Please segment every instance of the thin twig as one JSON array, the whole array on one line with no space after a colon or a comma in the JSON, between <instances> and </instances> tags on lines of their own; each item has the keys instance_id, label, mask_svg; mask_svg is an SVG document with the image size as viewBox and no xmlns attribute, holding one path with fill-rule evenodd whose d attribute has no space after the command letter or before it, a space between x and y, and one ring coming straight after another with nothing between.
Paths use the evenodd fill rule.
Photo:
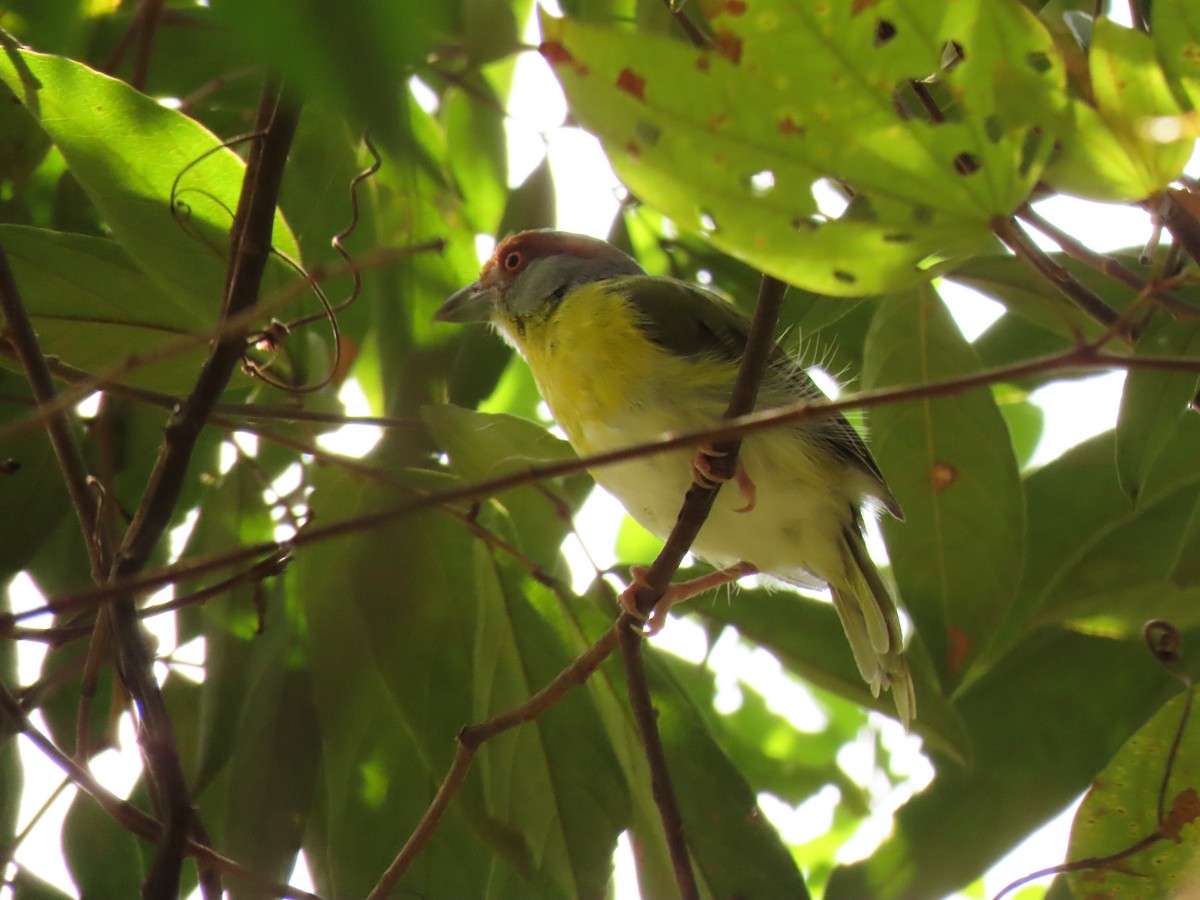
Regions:
<instances>
[{"instance_id":1,"label":"thin twig","mask_svg":"<svg viewBox=\"0 0 1200 900\"><path fill-rule=\"evenodd\" d=\"M1169 188L1163 198L1162 202L1158 208L1164 225L1170 232L1175 242L1183 246L1194 262L1200 263L1200 220L1192 209L1198 204L1195 195L1173 188Z\"/></svg>"},{"instance_id":2,"label":"thin twig","mask_svg":"<svg viewBox=\"0 0 1200 900\"><path fill-rule=\"evenodd\" d=\"M38 612L59 611L96 602L124 592L152 590L177 581L228 568L262 556L368 530L407 515L445 504L475 501L522 486L669 451L693 447L782 427L817 421L850 411L929 398L946 397L984 386L1058 371L1110 369L1200 372L1200 358L1117 356L1085 343L1056 354L960 376L920 384L883 388L845 396L835 401L806 401L753 413L692 432L676 434L598 454L547 463L499 477L424 495L379 511L322 525L311 525L285 542L263 542L192 560L187 560L114 583L58 596ZM30 617L36 612L0 614L0 626Z\"/></svg>"},{"instance_id":3,"label":"thin twig","mask_svg":"<svg viewBox=\"0 0 1200 900\"><path fill-rule=\"evenodd\" d=\"M1161 285L1150 282L1112 256L1094 251L1076 238L1042 216L1030 204L1024 204L1017 212L1017 216L1056 242L1066 254L1133 290L1158 302L1173 312L1190 317L1200 316L1200 306L1190 301L1172 294Z\"/></svg>"},{"instance_id":4,"label":"thin twig","mask_svg":"<svg viewBox=\"0 0 1200 900\"><path fill-rule=\"evenodd\" d=\"M151 55L164 0L146 0L139 11L140 15L138 42L133 69L129 84L138 90L144 90L147 82Z\"/></svg>"},{"instance_id":5,"label":"thin twig","mask_svg":"<svg viewBox=\"0 0 1200 900\"><path fill-rule=\"evenodd\" d=\"M60 768L76 786L94 798L105 812L127 831L144 839L152 841L157 840L163 829L160 823L137 808L104 788L86 767L79 764L57 746L54 742L31 723L27 715L6 686L0 684L0 721L13 731L25 735L49 760ZM295 900L322 900L317 894L267 880L233 860L218 853L208 846L188 839L184 851L203 865L210 866L273 896Z\"/></svg>"},{"instance_id":6,"label":"thin twig","mask_svg":"<svg viewBox=\"0 0 1200 900\"><path fill-rule=\"evenodd\" d=\"M131 354L60 394L48 405L0 427L0 443L39 427L49 414L72 408L92 393L117 385L118 378L147 365L169 359L235 335L242 336L255 324L275 310L294 300L309 290L311 280L320 280L371 267L389 265L416 253L439 252L444 248L444 241L438 238L403 247L382 249L360 257L353 267L341 264L314 267L305 278L298 279L273 292L259 304L237 315L228 316L210 331L184 334L178 338L145 352ZM0 337L0 353L6 342Z\"/></svg>"},{"instance_id":7,"label":"thin twig","mask_svg":"<svg viewBox=\"0 0 1200 900\"><path fill-rule=\"evenodd\" d=\"M631 706L649 767L653 797L659 810L680 896L688 900L700 896L691 866L683 824L658 730L641 653L641 629L636 617L626 614L621 617L619 631ZM648 615L664 593L710 512L721 483L712 486L693 484L688 490L676 522L661 551L635 593L638 612ZM764 274L745 352L725 415L726 421L751 412L774 345L773 334L787 285ZM716 477L733 478L742 437L731 437L712 444L713 467Z\"/></svg>"},{"instance_id":8,"label":"thin twig","mask_svg":"<svg viewBox=\"0 0 1200 900\"><path fill-rule=\"evenodd\" d=\"M180 870L193 819L189 790L177 752L171 719L152 671L153 662L141 636L134 595L127 593L115 597L109 606L119 671L141 714L142 724L139 737L149 770L164 804L162 835L143 886L144 898L170 898L178 895ZM221 314L225 319L253 309L270 252L272 230L282 175L299 114L274 84L267 84L261 97L255 131L263 136L252 144L234 223ZM205 423L244 352L244 341L236 334L217 341L197 378L196 384L167 427L166 440L154 466L140 504L115 560L110 580L118 583L141 570L167 529L181 495L193 449Z\"/></svg>"},{"instance_id":9,"label":"thin twig","mask_svg":"<svg viewBox=\"0 0 1200 900\"><path fill-rule=\"evenodd\" d=\"M454 760L435 797L405 845L368 896L368 900L381 900L390 894L414 860L428 843L445 811L463 783L476 752L483 743L519 725L532 721L560 700L570 689L583 684L616 648L618 643L619 622L601 635L591 646L544 688L523 703L484 722L463 728L458 735L458 746Z\"/></svg>"},{"instance_id":10,"label":"thin twig","mask_svg":"<svg viewBox=\"0 0 1200 900\"><path fill-rule=\"evenodd\" d=\"M88 471L72 427L68 408L55 408L57 396L45 357L22 300L5 252L0 245L0 308L4 322L3 335L10 343L25 372L37 406L36 416L44 423L82 530L89 555L93 580L100 581L104 578L109 562L105 548L100 545L99 510L95 496L88 485Z\"/></svg>"},{"instance_id":11,"label":"thin twig","mask_svg":"<svg viewBox=\"0 0 1200 900\"><path fill-rule=\"evenodd\" d=\"M1077 279L1066 269L1042 251L1028 236L1013 218L995 220L992 224L992 230L1016 256L1044 277L1083 312L1107 328L1114 326L1119 321L1119 313ZM1129 328L1119 335L1126 342L1132 344L1136 337Z\"/></svg>"},{"instance_id":12,"label":"thin twig","mask_svg":"<svg viewBox=\"0 0 1200 900\"><path fill-rule=\"evenodd\" d=\"M690 18L682 8L682 3L677 6L674 0L663 0L665 6L693 45L699 48L704 48L712 46L712 41Z\"/></svg>"}]
</instances>

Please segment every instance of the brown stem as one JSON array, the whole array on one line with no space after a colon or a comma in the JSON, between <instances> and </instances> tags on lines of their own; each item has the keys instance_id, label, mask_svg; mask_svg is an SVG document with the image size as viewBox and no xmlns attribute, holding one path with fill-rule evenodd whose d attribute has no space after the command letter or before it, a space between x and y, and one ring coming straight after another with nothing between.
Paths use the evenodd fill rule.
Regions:
<instances>
[{"instance_id":1,"label":"brown stem","mask_svg":"<svg viewBox=\"0 0 1200 900\"><path fill-rule=\"evenodd\" d=\"M689 40L695 47L704 48L712 46L712 41L691 19L682 7L682 3L678 6L671 0L662 0L668 10Z\"/></svg>"},{"instance_id":2,"label":"brown stem","mask_svg":"<svg viewBox=\"0 0 1200 900\"><path fill-rule=\"evenodd\" d=\"M583 684L617 647L620 621L592 644L586 651L544 688L523 703L484 722L463 728L458 735L458 747L455 758L434 799L403 848L368 896L368 900L381 900L390 894L414 860L428 843L445 811L463 783L478 748L488 740L517 726L532 721L560 700L570 689Z\"/></svg>"},{"instance_id":3,"label":"brown stem","mask_svg":"<svg viewBox=\"0 0 1200 900\"><path fill-rule=\"evenodd\" d=\"M105 811L126 830L146 840L157 840L163 829L160 823L131 804L108 791L96 780L88 769L75 761L30 722L21 706L5 686L0 685L0 721L8 730L25 735L47 758L61 769L76 786L94 798ZM257 889L273 896L298 900L322 900L316 894L269 881L234 861L218 853L207 845L188 840L184 851L203 865L219 870Z\"/></svg>"},{"instance_id":4,"label":"brown stem","mask_svg":"<svg viewBox=\"0 0 1200 900\"><path fill-rule=\"evenodd\" d=\"M187 560L122 581L55 597L43 608L18 614L0 614L0 635L15 622L42 612L54 612L93 603L124 592L152 590L177 581L225 569L246 561L298 547L369 530L406 515L442 505L483 499L510 489L660 453L820 420L849 411L923 399L952 396L979 387L1060 371L1111 369L1200 372L1200 360L1189 358L1123 356L1100 351L1095 345L1082 344L1061 352L968 375L919 384L885 388L848 395L836 401L806 401L738 417L701 430L664 437L612 451L535 466L500 477L430 494L372 513L322 525L311 525L285 542L263 542L193 560Z\"/></svg>"},{"instance_id":5,"label":"brown stem","mask_svg":"<svg viewBox=\"0 0 1200 900\"><path fill-rule=\"evenodd\" d=\"M178 894L181 865L193 823L193 811L188 788L177 751L173 726L152 670L153 661L142 639L134 594L125 591L110 602L111 629L121 678L137 705L141 719L139 737L148 768L163 803L163 830L143 887L144 898L173 898ZM252 144L231 234L231 249L221 313L225 319L253 309L270 252L275 210L284 167L299 115L274 84L267 84L261 97L255 131L262 136ZM175 512L195 443L245 349L244 339L235 333L217 341L199 374L195 386L167 426L165 440L140 503L112 568L111 581L119 582L140 571L163 536Z\"/></svg>"},{"instance_id":6,"label":"brown stem","mask_svg":"<svg viewBox=\"0 0 1200 900\"><path fill-rule=\"evenodd\" d=\"M1042 216L1027 203L1018 210L1017 216L1056 242L1066 254L1144 296L1152 298L1177 314L1193 317L1200 315L1200 306L1170 293L1162 286L1148 281L1113 257L1095 251Z\"/></svg>"},{"instance_id":7,"label":"brown stem","mask_svg":"<svg viewBox=\"0 0 1200 900\"><path fill-rule=\"evenodd\" d=\"M1107 328L1118 326L1121 316L1101 298L1080 282L1066 269L1042 251L1028 236L1013 218L995 220L992 224L992 230L1016 256L1044 277L1083 312ZM1122 340L1132 344L1136 338L1131 328L1125 326L1117 333Z\"/></svg>"},{"instance_id":8,"label":"brown stem","mask_svg":"<svg viewBox=\"0 0 1200 900\"><path fill-rule=\"evenodd\" d=\"M96 390L115 388L120 377L141 367L168 359L231 337L244 335L250 325L309 291L312 282L371 267L388 265L417 253L442 251L445 243L439 238L400 248L388 248L361 256L353 265L339 264L330 267L318 266L309 271L307 277L296 280L273 292L259 304L239 314L226 317L210 332L188 333L147 352L135 353L77 383L44 407L0 427L0 443L27 431L38 428L49 414L70 409ZM0 352L7 352L5 345L10 342L0 339ZM135 389L123 387L127 392Z\"/></svg>"},{"instance_id":9,"label":"brown stem","mask_svg":"<svg viewBox=\"0 0 1200 900\"><path fill-rule=\"evenodd\" d=\"M1161 204L1160 211L1163 223L1170 232L1174 240L1184 248L1194 262L1200 264L1200 221L1195 210L1198 205L1194 194L1170 187L1166 193Z\"/></svg>"},{"instance_id":10,"label":"brown stem","mask_svg":"<svg viewBox=\"0 0 1200 900\"><path fill-rule=\"evenodd\" d=\"M57 396L45 356L27 313L5 252L0 245L0 311L3 315L4 326L2 334L10 343L25 372L37 406L36 414L44 424L82 530L89 555L93 580L102 581L109 563L107 549L101 544L98 502L88 484L89 474L71 424L69 408L55 407Z\"/></svg>"},{"instance_id":11,"label":"brown stem","mask_svg":"<svg viewBox=\"0 0 1200 900\"><path fill-rule=\"evenodd\" d=\"M137 46L133 69L130 80L130 85L139 90L145 90L150 63L150 59L163 5L163 0L145 0L139 12L140 21Z\"/></svg>"}]
</instances>

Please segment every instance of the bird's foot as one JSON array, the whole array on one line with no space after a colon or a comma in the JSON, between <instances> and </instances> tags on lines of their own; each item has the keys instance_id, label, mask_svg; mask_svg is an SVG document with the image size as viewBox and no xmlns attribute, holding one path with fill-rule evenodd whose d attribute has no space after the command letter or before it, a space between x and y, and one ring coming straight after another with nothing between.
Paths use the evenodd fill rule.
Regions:
<instances>
[{"instance_id":1,"label":"bird's foot","mask_svg":"<svg viewBox=\"0 0 1200 900\"><path fill-rule=\"evenodd\" d=\"M757 573L758 569L751 563L741 562L685 582L671 584L658 601L647 619L637 606L637 595L640 588L647 586L648 567L632 566L630 570L631 583L617 599L624 611L640 619L646 619L644 634L650 636L657 634L665 625L668 612L672 606L690 599L711 589L731 583L744 576Z\"/></svg>"},{"instance_id":2,"label":"bird's foot","mask_svg":"<svg viewBox=\"0 0 1200 900\"><path fill-rule=\"evenodd\" d=\"M713 471L712 459L725 455L716 451L709 444L701 447L691 463L693 483L705 488L712 489L731 479ZM741 513L749 512L756 507L757 487L738 460L733 479L746 503L734 511Z\"/></svg>"}]
</instances>

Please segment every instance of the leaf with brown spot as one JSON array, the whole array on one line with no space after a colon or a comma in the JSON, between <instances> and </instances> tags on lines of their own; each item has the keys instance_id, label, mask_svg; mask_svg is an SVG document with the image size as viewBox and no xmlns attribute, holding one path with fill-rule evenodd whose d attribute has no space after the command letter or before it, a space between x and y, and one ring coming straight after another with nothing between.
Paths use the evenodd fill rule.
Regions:
<instances>
[{"instance_id":1,"label":"leaf with brown spot","mask_svg":"<svg viewBox=\"0 0 1200 900\"><path fill-rule=\"evenodd\" d=\"M1021 3L969 0L946 4L884 0L871 4L806 0L730 5L722 0L705 0L701 8L713 18L713 45L705 56L679 38L581 19L541 17L544 39L566 44L598 77L579 79L568 66L556 68L575 117L601 139L617 173L635 196L688 230L701 231L700 205L726 226L709 237L714 246L753 266L806 289L841 296L859 296L910 286L975 251L990 235L990 221L1011 214L1037 183L1063 122L1065 71L1051 35ZM893 87L935 73L957 116L932 130L925 120L897 116ZM821 211L810 187L824 177L847 185L875 215L830 217L821 228L799 236L791 221L809 220ZM633 157L623 151L648 107L663 130L663 141ZM777 187L767 197L748 192L741 175L762 170L775 171ZM1036 71L1018 62L1032 55L1045 63ZM728 124L714 133L713 114L728 115ZM952 67L945 67L946 47L958 47ZM663 89L647 93L644 81L652 76ZM904 244L883 238L899 232L912 235ZM1029 69L1020 80L1008 77L1017 65ZM1041 140L1028 140L1032 128L1040 129Z\"/></svg>"},{"instance_id":2,"label":"leaf with brown spot","mask_svg":"<svg viewBox=\"0 0 1200 900\"><path fill-rule=\"evenodd\" d=\"M989 389L979 389L957 395L871 409L869 417L873 452L908 519L901 524L887 517L881 522L900 595L928 649L946 691L950 693L983 657L1010 612L1021 578L1025 533L1024 502L1016 460L1006 424ZM931 286L883 300L871 324L864 347L863 386L870 388L921 384L980 372L983 366Z\"/></svg>"},{"instance_id":3,"label":"leaf with brown spot","mask_svg":"<svg viewBox=\"0 0 1200 900\"><path fill-rule=\"evenodd\" d=\"M644 101L645 79L628 68L623 68L617 77L616 86L620 89L640 100Z\"/></svg>"},{"instance_id":4,"label":"leaf with brown spot","mask_svg":"<svg viewBox=\"0 0 1200 900\"><path fill-rule=\"evenodd\" d=\"M1200 828L1195 825L1200 813L1200 728L1193 707L1174 756L1168 788L1169 804L1160 823L1158 819L1158 798L1187 698L1181 693L1166 703L1126 741L1095 781L1075 816L1067 859L1101 858L1121 852L1156 832L1164 838L1115 864L1069 873L1068 881L1076 896L1086 896L1085 890L1116 897L1182 897L1195 882L1196 860L1200 858ZM1193 701L1200 693L1193 690Z\"/></svg>"},{"instance_id":5,"label":"leaf with brown spot","mask_svg":"<svg viewBox=\"0 0 1200 900\"><path fill-rule=\"evenodd\" d=\"M564 45L555 41L543 41L538 48L538 52L552 65L566 64L574 62L574 58Z\"/></svg>"},{"instance_id":6,"label":"leaf with brown spot","mask_svg":"<svg viewBox=\"0 0 1200 900\"><path fill-rule=\"evenodd\" d=\"M1195 821L1200 815L1200 795L1194 787L1189 787L1175 795L1160 827L1161 834L1177 843L1181 843L1183 839L1181 834L1183 827Z\"/></svg>"},{"instance_id":7,"label":"leaf with brown spot","mask_svg":"<svg viewBox=\"0 0 1200 900\"><path fill-rule=\"evenodd\" d=\"M717 51L736 66L741 62L743 47L741 39L731 32L724 31L713 34Z\"/></svg>"},{"instance_id":8,"label":"leaf with brown spot","mask_svg":"<svg viewBox=\"0 0 1200 900\"><path fill-rule=\"evenodd\" d=\"M941 461L935 461L930 471L930 483L933 489L936 493L940 493L948 488L954 483L956 476L955 466Z\"/></svg>"}]
</instances>

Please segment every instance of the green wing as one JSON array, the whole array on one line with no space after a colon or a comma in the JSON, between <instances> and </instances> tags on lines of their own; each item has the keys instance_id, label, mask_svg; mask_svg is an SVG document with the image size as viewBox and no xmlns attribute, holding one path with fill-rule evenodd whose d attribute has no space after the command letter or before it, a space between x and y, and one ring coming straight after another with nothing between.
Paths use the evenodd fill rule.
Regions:
<instances>
[{"instance_id":1,"label":"green wing","mask_svg":"<svg viewBox=\"0 0 1200 900\"><path fill-rule=\"evenodd\" d=\"M688 283L671 278L637 275L614 278L614 286L639 313L641 325L651 340L673 353L683 356L712 356L739 364L744 354L751 322L739 309L714 294ZM856 431L843 416L838 415L802 427L810 434L818 436L831 452L870 475L879 487L877 496L894 516L903 520L903 515L869 450ZM790 399L827 399L804 369L775 344L769 361L770 377L783 389L775 392Z\"/></svg>"}]
</instances>

